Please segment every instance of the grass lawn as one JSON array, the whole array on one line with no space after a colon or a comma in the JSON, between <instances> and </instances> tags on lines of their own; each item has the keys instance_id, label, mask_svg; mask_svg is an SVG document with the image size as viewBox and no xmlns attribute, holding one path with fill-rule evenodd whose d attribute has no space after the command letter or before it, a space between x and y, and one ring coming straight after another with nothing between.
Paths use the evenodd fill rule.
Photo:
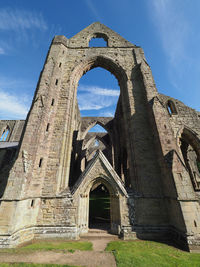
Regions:
<instances>
[{"instance_id":1,"label":"grass lawn","mask_svg":"<svg viewBox=\"0 0 200 267\"><path fill-rule=\"evenodd\" d=\"M170 246L160 243L149 241L114 241L109 243L106 249L108 251L112 251L116 257L117 267L132 267L130 266L137 267L160 267L164 266L169 267L200 267L200 254L194 253L194 254L182 251Z\"/></svg>"},{"instance_id":2,"label":"grass lawn","mask_svg":"<svg viewBox=\"0 0 200 267\"><path fill-rule=\"evenodd\" d=\"M48 242L47 241L37 242L36 242L23 247L10 249L1 249L0 252L5 253L11 253L13 254L18 253L16 254L23 253L21 254L37 251L48 251L52 250L57 251L64 250L70 252L75 252L75 250L80 250L85 251L92 250L92 243L90 242L78 242L80 241L72 242L57 241ZM66 265L52 264L24 263L14 263L10 264L6 263L0 263L0 267L81 267L79 266Z\"/></svg>"},{"instance_id":3,"label":"grass lawn","mask_svg":"<svg viewBox=\"0 0 200 267\"><path fill-rule=\"evenodd\" d=\"M1 249L0 252L16 253L34 251L38 251L45 250L43 251L58 250L66 250L73 253L75 250L79 250L86 251L92 250L92 243L87 241L83 242L76 241L72 242L54 241L50 242L44 241L39 242L39 241L25 246L24 247L9 249Z\"/></svg>"}]
</instances>

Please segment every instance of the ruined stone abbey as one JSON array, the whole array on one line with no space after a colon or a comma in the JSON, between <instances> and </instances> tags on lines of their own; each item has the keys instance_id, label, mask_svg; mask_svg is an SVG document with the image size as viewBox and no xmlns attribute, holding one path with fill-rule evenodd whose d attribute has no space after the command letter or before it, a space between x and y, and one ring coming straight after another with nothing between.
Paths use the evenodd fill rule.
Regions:
<instances>
[{"instance_id":1,"label":"ruined stone abbey","mask_svg":"<svg viewBox=\"0 0 200 267\"><path fill-rule=\"evenodd\" d=\"M110 216L107 224L111 233L118 235L123 239L173 240L189 250L200 248L200 113L177 100L165 95L159 94L156 88L149 65L146 61L142 48L132 44L104 25L97 22L89 26L68 40L65 36L55 36L49 49L37 86L30 110L25 121L21 120L0 120L0 247L13 247L33 239L55 238L78 239L82 234L87 233L90 227L90 194L100 186L108 191L110 204ZM120 94L114 117L81 117L77 101L77 88L80 78L87 72L96 67L101 67L112 73L118 81ZM93 38L103 38L107 43L107 47L89 47L89 41ZM97 123L108 132L95 133L88 131ZM97 146L95 140L99 141Z\"/></svg>"}]
</instances>

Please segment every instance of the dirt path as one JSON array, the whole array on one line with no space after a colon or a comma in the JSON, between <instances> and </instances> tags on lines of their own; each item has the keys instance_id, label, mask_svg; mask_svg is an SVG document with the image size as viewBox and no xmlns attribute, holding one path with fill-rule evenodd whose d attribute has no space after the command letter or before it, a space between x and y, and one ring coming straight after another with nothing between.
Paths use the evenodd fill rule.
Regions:
<instances>
[{"instance_id":1,"label":"dirt path","mask_svg":"<svg viewBox=\"0 0 200 267\"><path fill-rule=\"evenodd\" d=\"M95 251L99 251L103 252L107 246L108 243L114 240L112 239L105 238L107 239L102 238L98 239L100 238L94 238L96 239L88 240L88 241L92 242L93 246L93 250Z\"/></svg>"},{"instance_id":2,"label":"dirt path","mask_svg":"<svg viewBox=\"0 0 200 267\"><path fill-rule=\"evenodd\" d=\"M60 264L66 264L79 266L94 267L116 267L115 259L112 253L104 251L108 243L114 239L108 236L104 237L100 236L89 236L89 237L85 236L84 241L88 241L92 242L93 246L93 251L76 251L72 253L64 251L44 251L20 253L0 253L0 263L17 263L21 262L34 263L38 263L43 264L41 263Z\"/></svg>"},{"instance_id":3,"label":"dirt path","mask_svg":"<svg viewBox=\"0 0 200 267\"><path fill-rule=\"evenodd\" d=\"M68 253L62 252L46 251L40 252L42 251L38 252L34 252L23 254L19 253L21 254L0 253L0 262L9 263L25 262L30 263L38 263L65 264L78 265L82 266L93 267L116 267L116 265L114 257L112 253L99 251L77 251L73 253L67 252Z\"/></svg>"}]
</instances>

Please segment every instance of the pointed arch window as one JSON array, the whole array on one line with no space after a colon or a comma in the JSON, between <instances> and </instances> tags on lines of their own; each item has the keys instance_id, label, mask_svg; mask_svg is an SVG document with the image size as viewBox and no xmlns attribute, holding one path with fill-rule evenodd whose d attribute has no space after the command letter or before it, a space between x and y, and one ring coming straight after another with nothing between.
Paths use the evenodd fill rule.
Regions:
<instances>
[{"instance_id":1,"label":"pointed arch window","mask_svg":"<svg viewBox=\"0 0 200 267\"><path fill-rule=\"evenodd\" d=\"M97 124L90 129L89 132L102 132L106 133L107 131L101 126L97 123Z\"/></svg>"},{"instance_id":2,"label":"pointed arch window","mask_svg":"<svg viewBox=\"0 0 200 267\"><path fill-rule=\"evenodd\" d=\"M200 152L199 154L200 141L195 140L195 138L192 133L191 133L187 130L185 128L180 139L180 142L181 146L180 146L184 161L190 176L193 186L196 191L200 191Z\"/></svg>"},{"instance_id":3,"label":"pointed arch window","mask_svg":"<svg viewBox=\"0 0 200 267\"><path fill-rule=\"evenodd\" d=\"M7 141L9 136L10 130L8 126L7 126L5 130L3 132L0 138L0 141Z\"/></svg>"},{"instance_id":4,"label":"pointed arch window","mask_svg":"<svg viewBox=\"0 0 200 267\"><path fill-rule=\"evenodd\" d=\"M94 146L97 147L99 146L99 141L96 139L95 138Z\"/></svg>"},{"instance_id":5,"label":"pointed arch window","mask_svg":"<svg viewBox=\"0 0 200 267\"><path fill-rule=\"evenodd\" d=\"M172 100L168 100L167 105L167 109L170 115L176 115L177 114L177 110L175 105L173 101Z\"/></svg>"}]
</instances>

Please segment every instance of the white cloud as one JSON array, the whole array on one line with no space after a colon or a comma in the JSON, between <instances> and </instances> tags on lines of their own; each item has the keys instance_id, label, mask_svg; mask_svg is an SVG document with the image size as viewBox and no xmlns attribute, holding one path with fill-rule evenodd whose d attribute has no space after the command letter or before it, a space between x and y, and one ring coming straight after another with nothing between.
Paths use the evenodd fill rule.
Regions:
<instances>
[{"instance_id":1,"label":"white cloud","mask_svg":"<svg viewBox=\"0 0 200 267\"><path fill-rule=\"evenodd\" d=\"M83 94L78 94L78 99L79 109L82 110L98 110L111 106L113 103L113 101L107 97L101 96L96 96L92 94L88 94L87 93Z\"/></svg>"},{"instance_id":2,"label":"white cloud","mask_svg":"<svg viewBox=\"0 0 200 267\"><path fill-rule=\"evenodd\" d=\"M0 48L0 55L4 55L5 54L5 50L1 47Z\"/></svg>"},{"instance_id":3,"label":"white cloud","mask_svg":"<svg viewBox=\"0 0 200 267\"><path fill-rule=\"evenodd\" d=\"M170 62L175 66L179 62L186 56L185 49L186 51L186 45L188 41L188 37L190 29L189 23L182 12L180 7L182 2L170 0L152 0L149 11L153 17L156 27L158 27L159 32L164 50L169 57Z\"/></svg>"},{"instance_id":4,"label":"white cloud","mask_svg":"<svg viewBox=\"0 0 200 267\"><path fill-rule=\"evenodd\" d=\"M119 90L100 88L102 87L92 86L85 86L81 85L78 89L78 95L77 95L79 107L80 110L99 110L105 108L107 108L115 104L116 104L119 94Z\"/></svg>"},{"instance_id":5,"label":"white cloud","mask_svg":"<svg viewBox=\"0 0 200 267\"><path fill-rule=\"evenodd\" d=\"M15 79L0 76L0 119L25 119L31 103L32 97L31 95L24 94L23 92L28 89L31 92L33 92L34 85L33 82L25 80Z\"/></svg>"},{"instance_id":6,"label":"white cloud","mask_svg":"<svg viewBox=\"0 0 200 267\"><path fill-rule=\"evenodd\" d=\"M47 25L42 16L43 15L34 12L25 10L17 9L5 8L1 8L0 11L0 30L14 30L12 31L20 30L24 30L33 28L37 28L41 30L45 30L47 29Z\"/></svg>"},{"instance_id":7,"label":"white cloud","mask_svg":"<svg viewBox=\"0 0 200 267\"><path fill-rule=\"evenodd\" d=\"M100 116L105 117L113 117L114 116L114 112L110 111L104 111L106 112L102 112L101 111Z\"/></svg>"},{"instance_id":8,"label":"white cloud","mask_svg":"<svg viewBox=\"0 0 200 267\"><path fill-rule=\"evenodd\" d=\"M103 88L96 86L88 86L80 85L78 90L82 91L89 92L92 94L105 96L109 96L118 97L120 93L120 90L109 89Z\"/></svg>"},{"instance_id":9,"label":"white cloud","mask_svg":"<svg viewBox=\"0 0 200 267\"><path fill-rule=\"evenodd\" d=\"M10 94L0 89L0 115L1 119L25 119L28 111L28 107L25 102L24 99L19 96L13 95Z\"/></svg>"}]
</instances>

